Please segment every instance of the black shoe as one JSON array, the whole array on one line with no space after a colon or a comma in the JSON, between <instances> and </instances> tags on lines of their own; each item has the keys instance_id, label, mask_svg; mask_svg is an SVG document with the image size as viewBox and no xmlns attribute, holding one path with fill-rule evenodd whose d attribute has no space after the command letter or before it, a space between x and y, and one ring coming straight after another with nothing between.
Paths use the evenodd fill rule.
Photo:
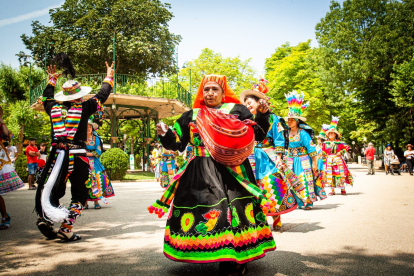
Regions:
<instances>
[{"instance_id":1,"label":"black shoe","mask_svg":"<svg viewBox=\"0 0 414 276\"><path fill-rule=\"evenodd\" d=\"M39 230L47 239L56 239L57 237L57 232L53 229L53 225L50 222L43 218L39 218L36 223Z\"/></svg>"},{"instance_id":2,"label":"black shoe","mask_svg":"<svg viewBox=\"0 0 414 276\"><path fill-rule=\"evenodd\" d=\"M369 173L365 174L368 175L372 175Z\"/></svg>"},{"instance_id":3,"label":"black shoe","mask_svg":"<svg viewBox=\"0 0 414 276\"><path fill-rule=\"evenodd\" d=\"M370 174L373 175L375 175L375 173Z\"/></svg>"}]
</instances>

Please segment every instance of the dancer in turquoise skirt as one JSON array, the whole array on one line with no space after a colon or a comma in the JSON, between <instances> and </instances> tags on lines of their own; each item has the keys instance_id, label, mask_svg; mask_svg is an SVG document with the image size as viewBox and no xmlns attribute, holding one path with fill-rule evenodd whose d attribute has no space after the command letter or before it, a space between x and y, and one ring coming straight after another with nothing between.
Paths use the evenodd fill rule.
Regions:
<instances>
[{"instance_id":1,"label":"dancer in turquoise skirt","mask_svg":"<svg viewBox=\"0 0 414 276\"><path fill-rule=\"evenodd\" d=\"M282 226L280 215L287 213L296 209L297 205L295 198L292 194L296 194L302 201L306 202L306 197L305 188L291 170L286 167L282 158L288 145L288 128L283 118L271 113L269 119L270 129L266 136L265 140L256 143L253 154L249 158L250 163L255 165L255 175L257 183L271 201L269 205L265 207L265 213L273 218L273 230L280 230ZM249 109L252 114L256 115L258 111L268 106L269 99L265 94L269 90L266 86L267 80L261 79L258 84L253 86L253 88L243 91L240 96L241 102Z\"/></svg>"},{"instance_id":2,"label":"dancer in turquoise skirt","mask_svg":"<svg viewBox=\"0 0 414 276\"><path fill-rule=\"evenodd\" d=\"M323 187L319 187L315 185L314 175L318 176L317 155L317 151L314 142L313 143L314 131L305 123L306 118L302 116L302 112L308 107L308 103L304 104L303 102L304 94L294 91L286 95L289 109L288 116L289 138L289 143L287 161L288 166L300 179L306 188L307 199L305 207L296 195L294 195L298 202L298 207L307 210L313 209L313 202L317 201L317 195L321 200L326 198L326 193Z\"/></svg>"}]
</instances>

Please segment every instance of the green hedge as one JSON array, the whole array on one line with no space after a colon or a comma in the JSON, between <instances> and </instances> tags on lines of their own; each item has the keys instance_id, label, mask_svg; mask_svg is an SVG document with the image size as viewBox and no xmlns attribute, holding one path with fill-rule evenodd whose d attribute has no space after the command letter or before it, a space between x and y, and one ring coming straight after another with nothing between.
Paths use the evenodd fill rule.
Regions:
<instances>
[{"instance_id":1,"label":"green hedge","mask_svg":"<svg viewBox=\"0 0 414 276\"><path fill-rule=\"evenodd\" d=\"M119 148L113 148L104 152L101 156L100 160L102 164L105 168L111 180L122 180L126 174L127 169L128 171L129 165L129 156Z\"/></svg>"},{"instance_id":2,"label":"green hedge","mask_svg":"<svg viewBox=\"0 0 414 276\"><path fill-rule=\"evenodd\" d=\"M20 154L16 161L15 162L15 169L20 178L21 178L23 182L27 183L28 181L28 176L27 163L27 159L25 154Z\"/></svg>"}]
</instances>

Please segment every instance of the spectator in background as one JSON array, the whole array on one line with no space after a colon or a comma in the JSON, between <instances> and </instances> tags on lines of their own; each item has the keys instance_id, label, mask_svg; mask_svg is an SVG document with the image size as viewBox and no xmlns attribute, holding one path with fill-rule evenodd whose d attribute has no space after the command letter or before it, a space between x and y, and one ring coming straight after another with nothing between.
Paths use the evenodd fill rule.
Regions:
<instances>
[{"instance_id":1,"label":"spectator in background","mask_svg":"<svg viewBox=\"0 0 414 276\"><path fill-rule=\"evenodd\" d=\"M45 143L41 143L39 147L40 157L39 159L43 159L45 162L47 158L46 145Z\"/></svg>"},{"instance_id":2,"label":"spectator in background","mask_svg":"<svg viewBox=\"0 0 414 276\"><path fill-rule=\"evenodd\" d=\"M143 171L147 171L148 169L148 163L147 165L148 160L148 156L146 151L145 150L143 157L143 164L142 168L143 166Z\"/></svg>"},{"instance_id":3,"label":"spectator in background","mask_svg":"<svg viewBox=\"0 0 414 276\"><path fill-rule=\"evenodd\" d=\"M365 154L368 168L368 172L367 175L374 175L375 173L374 165L375 155L375 148L374 148L372 143L369 143L368 145L368 149L366 149Z\"/></svg>"},{"instance_id":4,"label":"spectator in background","mask_svg":"<svg viewBox=\"0 0 414 276\"><path fill-rule=\"evenodd\" d=\"M409 172L411 176L413 175L413 171L414 155L413 145L409 144L407 145L407 149L404 153L404 157L406 157L406 161L408 169Z\"/></svg>"},{"instance_id":5,"label":"spectator in background","mask_svg":"<svg viewBox=\"0 0 414 276\"><path fill-rule=\"evenodd\" d=\"M40 153L36 146L36 139L34 138L30 138L29 140L29 144L26 148L27 163L29 174L28 178L29 190L36 190L36 186L34 184L35 177L37 170L38 165L37 160L39 156L40 158Z\"/></svg>"},{"instance_id":6,"label":"spectator in background","mask_svg":"<svg viewBox=\"0 0 414 276\"><path fill-rule=\"evenodd\" d=\"M386 147L386 149L384 151L384 162L386 174L390 173L389 172L390 163L393 157L394 153L394 151L392 149L391 144L387 144ZM393 175L392 171L391 172Z\"/></svg>"},{"instance_id":7,"label":"spectator in background","mask_svg":"<svg viewBox=\"0 0 414 276\"><path fill-rule=\"evenodd\" d=\"M18 156L18 152L16 147L11 145L12 144L6 141L4 142L4 146L6 146L11 162L11 165L14 170L15 168L15 161L16 161Z\"/></svg>"}]
</instances>

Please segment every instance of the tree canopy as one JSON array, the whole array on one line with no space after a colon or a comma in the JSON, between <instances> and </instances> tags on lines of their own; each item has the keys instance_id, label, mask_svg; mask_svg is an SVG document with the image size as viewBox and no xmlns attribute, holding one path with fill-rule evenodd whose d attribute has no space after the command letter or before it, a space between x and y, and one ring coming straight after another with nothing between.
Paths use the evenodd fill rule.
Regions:
<instances>
[{"instance_id":1,"label":"tree canopy","mask_svg":"<svg viewBox=\"0 0 414 276\"><path fill-rule=\"evenodd\" d=\"M323 57L320 65L325 72L324 85L329 92L335 94L339 91L343 94L349 95L357 104L355 109L357 121L356 129L351 134L354 138L364 133L370 139L380 142L394 142L395 147L400 143L412 141L405 133L410 133L414 130L412 121L408 115L413 111L407 104L414 102L412 93L407 94L410 85L403 85L403 81L410 77L409 67L414 53L414 12L414 1L408 0L401 1L391 0L345 0L342 5L337 2L333 1L327 14L316 26L316 36L322 51ZM397 104L405 101L405 105Z\"/></svg>"},{"instance_id":2,"label":"tree canopy","mask_svg":"<svg viewBox=\"0 0 414 276\"><path fill-rule=\"evenodd\" d=\"M21 38L27 49L31 51L34 60L40 65L44 62L45 56L49 59L59 52L64 52L68 54L79 73L95 73L102 72L102 62L111 60L113 55L113 37L116 36L116 73L124 73L142 76L171 72L175 69L173 55L174 48L182 38L170 32L168 28L168 23L174 15L169 11L170 5L157 0L66 0L62 6L50 10L51 26L45 26L35 20L32 24L33 37L23 34Z\"/></svg>"},{"instance_id":3,"label":"tree canopy","mask_svg":"<svg viewBox=\"0 0 414 276\"><path fill-rule=\"evenodd\" d=\"M191 71L192 84L191 91L195 94L204 75L213 74L225 75L230 86L237 94L240 94L243 90L248 89L255 83L257 83L257 79L254 77L255 71L250 64L250 59L242 60L239 56L233 57L223 57L222 54L214 52L213 50L206 48L201 51L200 57L186 63L184 67L179 72L179 82L188 90L190 90L189 81ZM171 78L176 78L173 74Z\"/></svg>"}]
</instances>

